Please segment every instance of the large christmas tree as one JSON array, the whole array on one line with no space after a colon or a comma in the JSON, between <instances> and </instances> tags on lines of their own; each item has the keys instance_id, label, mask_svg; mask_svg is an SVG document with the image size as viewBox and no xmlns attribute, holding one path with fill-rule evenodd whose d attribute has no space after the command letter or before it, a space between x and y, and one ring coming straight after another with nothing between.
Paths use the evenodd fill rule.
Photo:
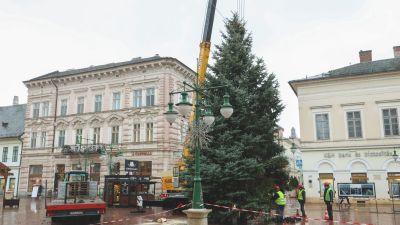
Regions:
<instances>
[{"instance_id":1,"label":"large christmas tree","mask_svg":"<svg viewBox=\"0 0 400 225\"><path fill-rule=\"evenodd\" d=\"M269 197L274 184L286 185L288 177L285 168L288 163L286 158L282 155L283 149L275 140L275 136L279 117L284 107L281 102L278 89L279 85L274 74L268 73L263 59L257 57L251 52L252 44L252 38L245 28L245 22L239 19L238 15L234 14L226 23L226 31L222 35L222 43L216 46L216 50L213 54L214 65L210 67L210 72L207 76L206 87L228 85L225 89L218 89L207 91L206 102L211 105L216 119L208 134L212 137L208 146L201 149L201 174L204 197L204 202L222 205L235 205L241 208L250 208L256 210L268 208L271 202ZM230 119L223 119L220 115L219 111L223 96L227 92L230 96L230 101L235 111ZM220 224L231 224L232 213L225 210L214 209L210 219ZM193 159L189 158L187 162L190 168L194 168ZM189 186L192 182L190 176L186 176ZM241 219L245 220L248 215L242 213ZM194 171L189 170L190 174Z\"/></svg>"}]
</instances>

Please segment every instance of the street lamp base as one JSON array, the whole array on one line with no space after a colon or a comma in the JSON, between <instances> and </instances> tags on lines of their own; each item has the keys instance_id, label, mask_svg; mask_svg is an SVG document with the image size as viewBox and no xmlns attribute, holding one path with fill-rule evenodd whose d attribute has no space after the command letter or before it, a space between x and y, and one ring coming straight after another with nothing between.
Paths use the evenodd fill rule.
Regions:
<instances>
[{"instance_id":1,"label":"street lamp base","mask_svg":"<svg viewBox=\"0 0 400 225\"><path fill-rule=\"evenodd\" d=\"M189 225L208 225L208 214L213 210L207 209L189 209L187 210L183 210L183 211L187 216L188 220L187 223Z\"/></svg>"}]
</instances>

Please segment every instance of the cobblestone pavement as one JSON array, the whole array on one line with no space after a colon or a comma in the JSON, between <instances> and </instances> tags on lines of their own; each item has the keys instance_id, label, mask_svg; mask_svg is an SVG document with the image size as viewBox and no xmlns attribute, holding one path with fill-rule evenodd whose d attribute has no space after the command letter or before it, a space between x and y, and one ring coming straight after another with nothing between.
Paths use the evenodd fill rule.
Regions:
<instances>
[{"instance_id":1,"label":"cobblestone pavement","mask_svg":"<svg viewBox=\"0 0 400 225\"><path fill-rule=\"evenodd\" d=\"M306 204L306 212L308 216L309 220L296 223L296 225L300 225L353 224L394 225L400 225L400 212L393 214L393 205L378 206L378 213L375 205L352 205L349 207L342 207L340 210L336 205L334 208L334 221L340 222L331 222L317 221L324 218L325 204ZM0 208L0 225L55 225L64 224L69 225L94 224L94 221L85 221L81 219L73 219L59 223L53 223L50 219L45 217L44 199L38 199L22 198L19 208ZM162 224L154 222L158 218L165 218L168 220L162 225L182 225L186 224L186 216L183 214L175 214L170 211L166 211L154 206L153 208L146 208L146 213L134 213L135 209L127 208L107 208L106 214L102 218L98 225L108 224L123 225L142 224L151 225ZM285 210L286 216L291 216L296 214L297 203L294 199L290 199ZM400 211L400 204L395 209ZM212 210L219 210L215 208Z\"/></svg>"}]
</instances>

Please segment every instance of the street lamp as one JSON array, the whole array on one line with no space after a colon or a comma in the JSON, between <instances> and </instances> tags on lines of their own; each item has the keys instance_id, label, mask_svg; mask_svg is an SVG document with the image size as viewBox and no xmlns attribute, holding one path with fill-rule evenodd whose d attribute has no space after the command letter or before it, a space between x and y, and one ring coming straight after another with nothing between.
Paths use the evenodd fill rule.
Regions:
<instances>
[{"instance_id":1,"label":"street lamp","mask_svg":"<svg viewBox=\"0 0 400 225\"><path fill-rule=\"evenodd\" d=\"M396 149L394 146L394 151L392 156L395 162L398 160L399 156L399 154L398 156L395 149Z\"/></svg>"},{"instance_id":2,"label":"street lamp","mask_svg":"<svg viewBox=\"0 0 400 225\"><path fill-rule=\"evenodd\" d=\"M176 94L181 94L181 101L176 105L179 111L183 116L187 116L192 110L192 104L188 102L188 92L191 92L195 94L195 105L194 115L195 119L194 121L197 126L200 120L201 112L201 106L200 95L205 96L205 91L213 89L217 89L227 87L225 86L219 86L207 88L203 88L197 84L192 85L185 82L183 82L184 86L184 90L182 91L170 92L170 101L168 104L168 111L164 114L167 120L171 125L177 119L178 113L173 109L172 96ZM203 209L202 189L201 185L200 170L200 140L197 138L192 141L195 152L195 174L194 181L193 190L192 209ZM229 102L229 95L225 94L224 97L224 103L221 107L221 113L224 118L228 118L232 115L233 111L232 105ZM210 125L214 122L215 118L212 113L211 107L209 105L205 105L205 113L203 118L204 124ZM186 90L186 86L190 87L190 90Z\"/></svg>"}]
</instances>

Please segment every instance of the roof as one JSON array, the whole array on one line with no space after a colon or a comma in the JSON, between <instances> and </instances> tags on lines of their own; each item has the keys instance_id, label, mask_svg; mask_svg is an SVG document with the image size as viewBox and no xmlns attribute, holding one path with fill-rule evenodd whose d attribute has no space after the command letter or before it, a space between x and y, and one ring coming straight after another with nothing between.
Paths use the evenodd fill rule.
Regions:
<instances>
[{"instance_id":1,"label":"roof","mask_svg":"<svg viewBox=\"0 0 400 225\"><path fill-rule=\"evenodd\" d=\"M122 62L112 63L102 65L92 66L84 68L78 69L72 69L60 72L59 71L55 71L26 81L25 82L35 81L54 78L58 78L67 76L80 74L84 73L97 71L102 70L115 68L123 66L132 65L142 63L162 60L167 59L174 60L178 62L188 69L189 70L194 73L194 71L181 62L175 58L169 57L161 57L157 55L156 56L145 58L137 57L139 58L134 58L131 60Z\"/></svg>"},{"instance_id":2,"label":"roof","mask_svg":"<svg viewBox=\"0 0 400 225\"><path fill-rule=\"evenodd\" d=\"M10 106L0 107L0 138L12 137L16 137L21 136L24 132L24 125L26 108L26 104L22 104L18 105L14 105Z\"/></svg>"},{"instance_id":3,"label":"roof","mask_svg":"<svg viewBox=\"0 0 400 225\"><path fill-rule=\"evenodd\" d=\"M378 60L375 61L358 63L353 65L348 66L332 70L325 73L296 80L289 81L289 83L293 88L292 83L302 82L306 81L319 80L334 78L340 77L353 76L367 75L371 74L389 72L400 71L400 58L392 58L388 59Z\"/></svg>"}]
</instances>

